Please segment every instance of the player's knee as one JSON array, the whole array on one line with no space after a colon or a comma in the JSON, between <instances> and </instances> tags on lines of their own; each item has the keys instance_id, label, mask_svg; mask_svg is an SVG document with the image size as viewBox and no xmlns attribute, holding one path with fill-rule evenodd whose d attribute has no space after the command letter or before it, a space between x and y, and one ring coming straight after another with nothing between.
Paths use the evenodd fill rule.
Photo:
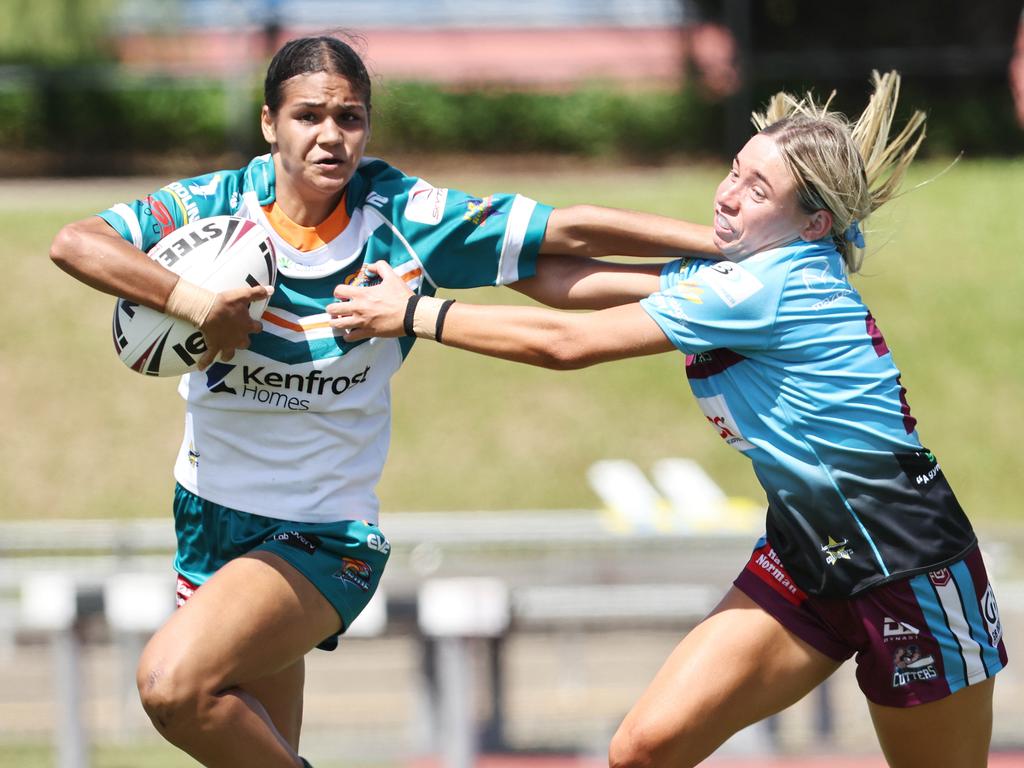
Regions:
<instances>
[{"instance_id":1,"label":"player's knee","mask_svg":"<svg viewBox=\"0 0 1024 768\"><path fill-rule=\"evenodd\" d=\"M610 768L652 768L656 763L654 757L654 749L650 739L645 736L643 729L629 723L623 723L614 735L610 743L608 760Z\"/></svg>"},{"instance_id":2,"label":"player's knee","mask_svg":"<svg viewBox=\"0 0 1024 768\"><path fill-rule=\"evenodd\" d=\"M696 765L696 761L688 761L685 754L686 750L682 750L683 754L676 748L678 739L668 741L656 735L642 723L627 720L619 728L610 742L608 760L610 768L653 768L670 765L674 768L685 768Z\"/></svg>"},{"instance_id":3,"label":"player's knee","mask_svg":"<svg viewBox=\"0 0 1024 768\"><path fill-rule=\"evenodd\" d=\"M204 699L203 688L183 670L179 667L157 663L151 663L144 657L137 668L136 681L142 706L148 716L161 732L167 733L178 729L191 727L201 718Z\"/></svg>"}]
</instances>

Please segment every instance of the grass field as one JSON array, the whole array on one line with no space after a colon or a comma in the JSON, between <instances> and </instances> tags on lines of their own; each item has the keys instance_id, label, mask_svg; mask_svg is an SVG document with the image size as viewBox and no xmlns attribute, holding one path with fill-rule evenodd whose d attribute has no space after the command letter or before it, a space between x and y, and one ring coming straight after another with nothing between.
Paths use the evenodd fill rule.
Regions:
<instances>
[{"instance_id":1,"label":"grass field","mask_svg":"<svg viewBox=\"0 0 1024 768\"><path fill-rule=\"evenodd\" d=\"M172 466L183 410L172 380L143 379L123 368L112 351L109 326L113 302L65 276L47 260L48 243L61 224L146 192L165 180L0 182L0 219L8 295L0 307L4 335L0 344L0 421L7 450L0 471L2 518L158 516L168 514ZM682 355L673 354L565 373L542 371L421 343L393 382L395 417L391 456L380 487L383 510L475 510L532 508L593 508L599 504L585 482L584 471L595 459L629 457L645 468L662 456L684 456L698 459L731 495L762 498L746 459L721 445L695 407L684 380ZM868 223L869 256L858 285L893 348L924 443L937 453L963 504L976 520L1008 520L1019 513L1018 435L1024 430L1024 322L1018 302L1024 291L1024 216L1024 161L962 161L940 178L891 204ZM555 205L589 202L643 209L707 221L712 193L724 168L598 168L559 163L545 170L480 169L462 160L425 169L403 165L437 183L480 193L513 189ZM515 292L488 290L452 293L463 300L519 301ZM918 167L915 182L937 174L945 163Z\"/></svg>"}]
</instances>

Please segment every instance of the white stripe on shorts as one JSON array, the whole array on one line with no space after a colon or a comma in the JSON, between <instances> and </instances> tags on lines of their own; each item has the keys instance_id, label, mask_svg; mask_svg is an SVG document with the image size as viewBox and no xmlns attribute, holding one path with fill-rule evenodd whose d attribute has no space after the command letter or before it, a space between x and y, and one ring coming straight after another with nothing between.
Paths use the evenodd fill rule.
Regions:
<instances>
[{"instance_id":1,"label":"white stripe on shorts","mask_svg":"<svg viewBox=\"0 0 1024 768\"><path fill-rule=\"evenodd\" d=\"M972 637L968 620L964 613L963 604L956 580L950 577L947 582L941 586L932 584L945 613L948 626L959 645L961 654L966 667L966 683L970 685L983 680L988 676L982 659L982 649L978 642Z\"/></svg>"}]
</instances>

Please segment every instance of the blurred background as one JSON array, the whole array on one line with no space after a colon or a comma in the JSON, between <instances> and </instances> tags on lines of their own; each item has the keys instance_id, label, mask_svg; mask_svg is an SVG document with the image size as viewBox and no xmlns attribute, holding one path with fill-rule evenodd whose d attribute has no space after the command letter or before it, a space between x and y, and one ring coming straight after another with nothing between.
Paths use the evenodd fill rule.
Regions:
<instances>
[{"instance_id":1,"label":"blurred background","mask_svg":"<svg viewBox=\"0 0 1024 768\"><path fill-rule=\"evenodd\" d=\"M171 469L183 410L172 381L139 378L119 364L108 340L113 300L77 285L48 263L48 244L61 225L197 173L240 166L265 149L257 127L263 72L274 50L292 36L328 32L349 33L374 77L372 154L438 185L474 192L517 191L553 205L593 202L706 221L726 162L751 134L749 114L777 90L835 92L835 106L854 115L864 106L871 69L903 72L903 115L926 110L929 134L908 186L929 181L886 207L868 223L868 260L857 282L894 351L925 444L934 451L979 531L1000 604L1011 661L997 683L992 765L1024 765L1024 676L1016 659L1024 644L1024 529L1021 525L1019 436L1024 429L1024 321L1017 303L1024 292L1024 45L1021 0L860 2L844 16L833 5L792 0L474 0L241 0L3 0L0 33L0 220L8 296L0 306L0 423L5 449L0 468L0 766L194 766L155 737L134 695L134 663L143 642L172 607ZM304 754L317 765L530 766L600 765L613 729L680 637L711 608L744 562L762 524L763 498L745 458L723 449L687 393L680 355L620 362L585 371L552 373L420 344L394 381L394 436L381 487L382 526L395 546L381 595L336 652L309 656ZM708 765L884 765L849 664L824 687L782 714L733 738ZM479 302L521 301L512 291L473 291L464 297Z\"/></svg>"}]
</instances>

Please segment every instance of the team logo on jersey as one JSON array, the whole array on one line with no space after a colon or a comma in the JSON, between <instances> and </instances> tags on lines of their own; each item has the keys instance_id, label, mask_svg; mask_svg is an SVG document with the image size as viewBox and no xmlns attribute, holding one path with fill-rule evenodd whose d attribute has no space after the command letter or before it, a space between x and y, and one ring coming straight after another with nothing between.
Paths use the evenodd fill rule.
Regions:
<instances>
[{"instance_id":1,"label":"team logo on jersey","mask_svg":"<svg viewBox=\"0 0 1024 768\"><path fill-rule=\"evenodd\" d=\"M377 192L371 191L366 195L366 203L379 208L383 207L388 201L388 197L378 194Z\"/></svg>"},{"instance_id":2,"label":"team logo on jersey","mask_svg":"<svg viewBox=\"0 0 1024 768\"><path fill-rule=\"evenodd\" d=\"M746 440L732 415L723 395L716 395L709 397L697 397L698 404L705 415L708 422L718 433L721 438L730 446L740 451L752 450L755 446Z\"/></svg>"},{"instance_id":3,"label":"team logo on jersey","mask_svg":"<svg viewBox=\"0 0 1024 768\"><path fill-rule=\"evenodd\" d=\"M448 195L448 188L436 188L421 179L414 186L410 192L404 213L405 218L411 221L429 225L436 225L441 221L444 213L446 200Z\"/></svg>"},{"instance_id":4,"label":"team logo on jersey","mask_svg":"<svg viewBox=\"0 0 1024 768\"><path fill-rule=\"evenodd\" d=\"M883 621L883 637L885 641L895 638L904 638L915 637L920 633L919 629L906 622L896 620L886 616Z\"/></svg>"},{"instance_id":5,"label":"team logo on jersey","mask_svg":"<svg viewBox=\"0 0 1024 768\"><path fill-rule=\"evenodd\" d=\"M464 219L478 226L482 224L491 216L499 214L494 202L494 196L492 195L482 198L472 198L466 201L467 209L464 215Z\"/></svg>"},{"instance_id":6,"label":"team logo on jersey","mask_svg":"<svg viewBox=\"0 0 1024 768\"><path fill-rule=\"evenodd\" d=\"M844 538L841 542L837 542L833 537L829 536L827 543L821 546L820 550L826 554L826 561L828 565L836 565L840 559L851 560L854 551L851 547L847 546L848 540Z\"/></svg>"},{"instance_id":7,"label":"team logo on jersey","mask_svg":"<svg viewBox=\"0 0 1024 768\"><path fill-rule=\"evenodd\" d=\"M981 611L985 621L991 645L994 647L998 646L1002 636L1002 630L998 607L996 601L991 585L989 584L980 602Z\"/></svg>"},{"instance_id":8,"label":"team logo on jersey","mask_svg":"<svg viewBox=\"0 0 1024 768\"><path fill-rule=\"evenodd\" d=\"M740 265L727 261L720 261L703 268L698 273L705 283L710 286L728 307L734 307L752 296L762 289L763 285L758 278Z\"/></svg>"},{"instance_id":9,"label":"team logo on jersey","mask_svg":"<svg viewBox=\"0 0 1024 768\"><path fill-rule=\"evenodd\" d=\"M938 570L929 572L929 579L934 586L939 587L943 587L951 581L952 577L951 573L948 568L943 568Z\"/></svg>"},{"instance_id":10,"label":"team logo on jersey","mask_svg":"<svg viewBox=\"0 0 1024 768\"><path fill-rule=\"evenodd\" d=\"M894 668L892 682L892 688L902 687L916 681L931 680L938 676L935 666L935 660L933 656L923 654L918 645L914 644L898 648L893 656Z\"/></svg>"},{"instance_id":11,"label":"team logo on jersey","mask_svg":"<svg viewBox=\"0 0 1024 768\"><path fill-rule=\"evenodd\" d=\"M363 591L368 591L370 587L370 581L372 577L372 567L364 561L356 558L342 557L342 567L332 575L334 578L351 583Z\"/></svg>"}]
</instances>

